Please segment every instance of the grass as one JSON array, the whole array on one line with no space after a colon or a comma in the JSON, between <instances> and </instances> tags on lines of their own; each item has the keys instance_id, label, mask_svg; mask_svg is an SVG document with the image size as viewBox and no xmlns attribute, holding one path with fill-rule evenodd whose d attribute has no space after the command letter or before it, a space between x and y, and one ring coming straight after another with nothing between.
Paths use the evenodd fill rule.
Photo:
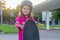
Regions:
<instances>
[{"instance_id":1,"label":"grass","mask_svg":"<svg viewBox=\"0 0 60 40\"><path fill-rule=\"evenodd\" d=\"M54 25L52 26L51 24L50 28L60 28L60 25Z\"/></svg>"},{"instance_id":2,"label":"grass","mask_svg":"<svg viewBox=\"0 0 60 40\"><path fill-rule=\"evenodd\" d=\"M10 24L3 24L1 25L0 23L0 30L2 30L2 32L7 33L17 33L17 29L14 28L14 25ZM58 25L50 25L50 28L60 28L60 26ZM46 28L46 26L44 25L37 25L38 29L42 28Z\"/></svg>"},{"instance_id":3,"label":"grass","mask_svg":"<svg viewBox=\"0 0 60 40\"><path fill-rule=\"evenodd\" d=\"M49 28L60 28L60 25L50 25ZM46 28L46 25L42 25L44 26L38 26L39 30L41 28Z\"/></svg>"},{"instance_id":4,"label":"grass","mask_svg":"<svg viewBox=\"0 0 60 40\"><path fill-rule=\"evenodd\" d=\"M14 25L9 25L11 24L7 25L9 24L4 24L0 25L0 30L2 30L2 32L7 33L17 33L17 29L14 28Z\"/></svg>"}]
</instances>

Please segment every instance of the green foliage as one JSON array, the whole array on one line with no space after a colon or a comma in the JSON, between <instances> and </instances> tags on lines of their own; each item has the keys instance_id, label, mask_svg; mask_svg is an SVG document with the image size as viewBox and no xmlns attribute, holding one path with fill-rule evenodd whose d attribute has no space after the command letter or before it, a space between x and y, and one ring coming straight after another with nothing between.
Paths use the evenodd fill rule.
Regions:
<instances>
[{"instance_id":1,"label":"green foliage","mask_svg":"<svg viewBox=\"0 0 60 40\"><path fill-rule=\"evenodd\" d=\"M15 8L17 9L6 8L4 5L3 9L4 7L3 14L3 19L7 21L10 21L15 18L18 14L20 7L20 5L19 5ZM12 12L14 16L12 18L11 14Z\"/></svg>"},{"instance_id":2,"label":"green foliage","mask_svg":"<svg viewBox=\"0 0 60 40\"><path fill-rule=\"evenodd\" d=\"M56 9L52 11L53 17L54 20L55 18L55 22L57 25L60 19L60 8L58 9Z\"/></svg>"},{"instance_id":3,"label":"green foliage","mask_svg":"<svg viewBox=\"0 0 60 40\"><path fill-rule=\"evenodd\" d=\"M34 13L34 16L37 21L40 22L42 21L42 13Z\"/></svg>"},{"instance_id":4,"label":"green foliage","mask_svg":"<svg viewBox=\"0 0 60 40\"><path fill-rule=\"evenodd\" d=\"M56 19L60 19L60 8L58 9L53 10L52 14L53 12L53 18Z\"/></svg>"},{"instance_id":5,"label":"green foliage","mask_svg":"<svg viewBox=\"0 0 60 40\"><path fill-rule=\"evenodd\" d=\"M17 29L14 28L14 25L7 24L3 24L1 25L0 26L0 30L2 30L2 32L7 33L17 33Z\"/></svg>"},{"instance_id":6,"label":"green foliage","mask_svg":"<svg viewBox=\"0 0 60 40\"><path fill-rule=\"evenodd\" d=\"M5 20L9 20L10 19L10 15L11 11L10 8L6 8L8 9L3 10L3 17Z\"/></svg>"},{"instance_id":7,"label":"green foliage","mask_svg":"<svg viewBox=\"0 0 60 40\"><path fill-rule=\"evenodd\" d=\"M8 33L17 33L19 31L13 27L15 26L11 24L0 24L0 30L2 30L2 32L10 34ZM46 25L42 24L37 24L38 29L46 29ZM60 25L50 25L50 28L54 29L55 28L60 28Z\"/></svg>"},{"instance_id":8,"label":"green foliage","mask_svg":"<svg viewBox=\"0 0 60 40\"><path fill-rule=\"evenodd\" d=\"M14 15L17 16L18 15L20 8L20 6L19 3L14 11Z\"/></svg>"}]
</instances>

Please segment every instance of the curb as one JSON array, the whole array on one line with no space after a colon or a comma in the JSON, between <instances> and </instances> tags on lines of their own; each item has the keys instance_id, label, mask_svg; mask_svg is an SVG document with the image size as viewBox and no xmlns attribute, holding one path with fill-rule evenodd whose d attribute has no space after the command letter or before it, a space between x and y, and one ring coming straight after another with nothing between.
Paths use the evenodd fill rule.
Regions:
<instances>
[{"instance_id":1,"label":"curb","mask_svg":"<svg viewBox=\"0 0 60 40\"><path fill-rule=\"evenodd\" d=\"M0 32L0 34L4 35L6 33Z\"/></svg>"},{"instance_id":2,"label":"curb","mask_svg":"<svg viewBox=\"0 0 60 40\"><path fill-rule=\"evenodd\" d=\"M50 28L49 30L60 30L60 28ZM41 30L48 30L46 28L40 28L42 29L38 29Z\"/></svg>"}]
</instances>

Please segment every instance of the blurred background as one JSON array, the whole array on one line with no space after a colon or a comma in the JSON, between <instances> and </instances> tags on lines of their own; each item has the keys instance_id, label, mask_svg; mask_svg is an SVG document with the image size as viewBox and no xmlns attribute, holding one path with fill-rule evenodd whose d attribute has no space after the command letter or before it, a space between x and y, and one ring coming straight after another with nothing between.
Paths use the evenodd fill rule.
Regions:
<instances>
[{"instance_id":1,"label":"blurred background","mask_svg":"<svg viewBox=\"0 0 60 40\"><path fill-rule=\"evenodd\" d=\"M34 16L36 20L38 23L37 25L38 29L48 29L46 30L53 29L60 29L60 0L30 0L33 4L33 10ZM23 0L0 0L0 31L4 32L5 33L17 33L17 31L14 27L15 19L18 14L18 13L20 9L20 5Z\"/></svg>"}]
</instances>

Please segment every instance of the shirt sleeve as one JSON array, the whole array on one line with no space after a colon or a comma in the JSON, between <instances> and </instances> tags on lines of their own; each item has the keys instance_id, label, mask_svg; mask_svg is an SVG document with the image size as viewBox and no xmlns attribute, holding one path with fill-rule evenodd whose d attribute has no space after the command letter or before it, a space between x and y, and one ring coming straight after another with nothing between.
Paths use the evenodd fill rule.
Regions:
<instances>
[{"instance_id":1,"label":"shirt sleeve","mask_svg":"<svg viewBox=\"0 0 60 40\"><path fill-rule=\"evenodd\" d=\"M20 21L20 17L18 15L15 19L15 28L19 28L17 29L21 28L18 26L20 26L20 22L18 21Z\"/></svg>"},{"instance_id":2,"label":"shirt sleeve","mask_svg":"<svg viewBox=\"0 0 60 40\"><path fill-rule=\"evenodd\" d=\"M19 21L20 19L20 17L18 15L15 19L15 21Z\"/></svg>"}]
</instances>

